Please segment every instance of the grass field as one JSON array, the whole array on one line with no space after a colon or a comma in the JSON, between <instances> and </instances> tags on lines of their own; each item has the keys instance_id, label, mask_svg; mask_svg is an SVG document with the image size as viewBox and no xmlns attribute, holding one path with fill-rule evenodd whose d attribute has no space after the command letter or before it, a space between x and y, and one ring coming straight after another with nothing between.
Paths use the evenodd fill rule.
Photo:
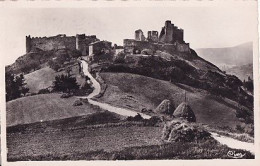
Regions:
<instances>
[{"instance_id":1,"label":"grass field","mask_svg":"<svg viewBox=\"0 0 260 166\"><path fill-rule=\"evenodd\" d=\"M184 92L186 89L187 100L189 104L193 110L196 116L197 122L202 123L208 124L214 126L223 126L236 127L240 122L236 116L237 103L228 99L216 97L209 94L205 91L197 89L184 85L176 85L169 82L138 75L125 73L101 73L100 75L108 86L104 95L98 100L115 105L132 109L139 111L143 108L154 109L165 99L170 99L173 103L176 108L180 103L184 101Z\"/></svg>"},{"instance_id":2,"label":"grass field","mask_svg":"<svg viewBox=\"0 0 260 166\"><path fill-rule=\"evenodd\" d=\"M200 159L223 158L228 158L227 153L231 149L226 146L220 144L213 139L210 139L206 141L184 143L180 142L166 143L161 141L162 127L156 127L139 125L133 122L126 123L120 122L109 123L98 125L86 124L89 120L88 116L71 118L65 120L59 120L33 124L10 127L7 130L8 161L49 160L116 160L151 159ZM240 152L246 155L242 158L255 158L251 153L241 150L236 150L236 152ZM69 125L63 125L65 121L71 124ZM104 121L100 121L100 123L104 123ZM76 121L78 125L74 125ZM102 114L97 114L98 116Z\"/></svg>"},{"instance_id":3,"label":"grass field","mask_svg":"<svg viewBox=\"0 0 260 166\"><path fill-rule=\"evenodd\" d=\"M71 117L91 114L100 110L96 107L92 106L88 104L84 104L80 106L73 106L74 101L78 99L76 97L64 98L60 98L61 94L54 93L50 94L44 94L32 96L25 97L10 101L6 103L7 126L11 126L19 124L24 124L38 122L42 121L46 121Z\"/></svg>"},{"instance_id":4,"label":"grass field","mask_svg":"<svg viewBox=\"0 0 260 166\"><path fill-rule=\"evenodd\" d=\"M157 127L148 127L126 126L104 127L69 129L46 131L48 130L41 130L41 127L38 126L38 132L29 132L21 133L19 132L9 133L7 137L8 147L8 160L25 160L42 157L43 155L46 159L49 156L63 157L66 156L75 156L78 154L101 150L104 149L107 151L121 150L126 147L159 144L160 140L161 129ZM33 126L32 123L29 127Z\"/></svg>"},{"instance_id":5,"label":"grass field","mask_svg":"<svg viewBox=\"0 0 260 166\"><path fill-rule=\"evenodd\" d=\"M55 76L67 73L64 70L59 72L56 72L52 69L48 67L44 67L44 68L37 70L31 73L25 75L25 82L26 82L29 89L29 92L33 93L37 93L40 89L42 89L50 87L55 79ZM76 77L78 84L81 85L84 81L84 79L79 75L78 70L78 66L76 65L72 67L72 71L71 72L72 76Z\"/></svg>"}]
</instances>

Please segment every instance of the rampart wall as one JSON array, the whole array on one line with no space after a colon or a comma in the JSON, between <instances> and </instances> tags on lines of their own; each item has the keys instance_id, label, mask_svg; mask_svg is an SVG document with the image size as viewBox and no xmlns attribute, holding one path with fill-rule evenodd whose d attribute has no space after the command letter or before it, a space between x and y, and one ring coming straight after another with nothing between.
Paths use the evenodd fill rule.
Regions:
<instances>
[{"instance_id":1,"label":"rampart wall","mask_svg":"<svg viewBox=\"0 0 260 166\"><path fill-rule=\"evenodd\" d=\"M76 37L74 36L68 36L70 37L64 36L56 36L52 37L33 37L29 39L27 37L26 44L27 48L26 51L27 53L31 51L35 51L37 48L43 50L43 51L47 51L55 49L67 48L73 50L77 49L76 48Z\"/></svg>"},{"instance_id":2,"label":"rampart wall","mask_svg":"<svg viewBox=\"0 0 260 166\"><path fill-rule=\"evenodd\" d=\"M42 51L47 51L55 49L64 49L64 48L72 50L77 50L81 52L83 56L88 54L88 45L93 42L98 41L98 40L95 35L91 36L85 36L85 34L81 34L81 35L72 36L60 35L49 37L34 37L26 36L26 53L31 52L37 51L37 49L44 50Z\"/></svg>"},{"instance_id":3,"label":"rampart wall","mask_svg":"<svg viewBox=\"0 0 260 166\"><path fill-rule=\"evenodd\" d=\"M135 54L137 50L137 52L140 52L145 49L149 49L155 52L156 50L172 52L176 51L183 52L190 52L189 44L187 43L182 44L176 43L172 44L168 43L153 43L146 41L139 41L132 39L124 39L124 47L125 53L128 53Z\"/></svg>"}]
</instances>

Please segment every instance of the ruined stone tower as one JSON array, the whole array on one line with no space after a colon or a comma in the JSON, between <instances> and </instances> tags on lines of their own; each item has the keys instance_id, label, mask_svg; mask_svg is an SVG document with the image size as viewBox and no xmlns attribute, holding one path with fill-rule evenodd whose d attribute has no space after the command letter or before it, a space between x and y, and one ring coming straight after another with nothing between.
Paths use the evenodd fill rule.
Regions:
<instances>
[{"instance_id":1,"label":"ruined stone tower","mask_svg":"<svg viewBox=\"0 0 260 166\"><path fill-rule=\"evenodd\" d=\"M147 49L154 51L154 52L158 50L162 51L173 52L177 51L178 52L184 52L189 53L191 52L190 48L189 43L186 43L183 38L183 30L178 28L178 27L171 23L171 21L167 20L162 28L162 29L160 34L158 38L158 31L148 31L147 35L147 39L143 34L143 30L139 29L135 31L135 38L133 39L124 39L124 49L125 53L135 54L139 54L142 53L142 50Z\"/></svg>"},{"instance_id":2,"label":"ruined stone tower","mask_svg":"<svg viewBox=\"0 0 260 166\"><path fill-rule=\"evenodd\" d=\"M182 29L178 29L178 27L173 25L170 20L167 20L165 23L165 24L164 28L163 26L159 37L159 41L161 42L168 43L173 43L177 42L180 43L184 43L183 36L183 31Z\"/></svg>"},{"instance_id":3,"label":"ruined stone tower","mask_svg":"<svg viewBox=\"0 0 260 166\"><path fill-rule=\"evenodd\" d=\"M147 37L148 35L147 40L153 42L158 42L158 31L148 31L148 33Z\"/></svg>"},{"instance_id":4,"label":"ruined stone tower","mask_svg":"<svg viewBox=\"0 0 260 166\"><path fill-rule=\"evenodd\" d=\"M31 50L31 39L30 35L28 36L26 36L26 53L29 53Z\"/></svg>"},{"instance_id":5,"label":"ruined stone tower","mask_svg":"<svg viewBox=\"0 0 260 166\"><path fill-rule=\"evenodd\" d=\"M145 38L142 30L140 29L138 30L136 30L135 33L135 40L140 41L145 41Z\"/></svg>"},{"instance_id":6,"label":"ruined stone tower","mask_svg":"<svg viewBox=\"0 0 260 166\"><path fill-rule=\"evenodd\" d=\"M76 49L81 52L83 56L87 55L87 47L85 43L85 38L86 38L85 34L77 34L76 37Z\"/></svg>"}]
</instances>

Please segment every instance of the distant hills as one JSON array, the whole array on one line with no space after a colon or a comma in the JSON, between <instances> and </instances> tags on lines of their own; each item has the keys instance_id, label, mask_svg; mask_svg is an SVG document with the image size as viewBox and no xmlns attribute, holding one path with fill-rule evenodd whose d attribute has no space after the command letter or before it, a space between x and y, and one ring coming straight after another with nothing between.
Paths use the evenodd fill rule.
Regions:
<instances>
[{"instance_id":1,"label":"distant hills","mask_svg":"<svg viewBox=\"0 0 260 166\"><path fill-rule=\"evenodd\" d=\"M243 80L247 80L248 76L253 77L253 42L248 42L233 47L219 48L204 48L196 49L196 51L199 56L212 63L219 67L221 70L226 71L228 75L229 74L236 75L239 79Z\"/></svg>"},{"instance_id":2,"label":"distant hills","mask_svg":"<svg viewBox=\"0 0 260 166\"><path fill-rule=\"evenodd\" d=\"M248 77L253 78L253 64L245 64L247 65L235 66L225 70L227 74L229 74L236 75L239 79L243 81L244 80L248 80Z\"/></svg>"},{"instance_id":3,"label":"distant hills","mask_svg":"<svg viewBox=\"0 0 260 166\"><path fill-rule=\"evenodd\" d=\"M253 63L253 42L248 42L233 47L219 48L202 48L196 49L197 54L204 59L216 65L221 68L223 67L221 66L239 66Z\"/></svg>"}]
</instances>

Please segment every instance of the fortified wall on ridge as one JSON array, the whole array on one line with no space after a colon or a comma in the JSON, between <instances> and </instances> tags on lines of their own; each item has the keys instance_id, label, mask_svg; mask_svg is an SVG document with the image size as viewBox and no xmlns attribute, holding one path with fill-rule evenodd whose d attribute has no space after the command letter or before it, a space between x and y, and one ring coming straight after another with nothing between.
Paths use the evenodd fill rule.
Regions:
<instances>
[{"instance_id":1,"label":"fortified wall on ridge","mask_svg":"<svg viewBox=\"0 0 260 166\"><path fill-rule=\"evenodd\" d=\"M140 29L135 31L135 39L124 39L124 49L126 53L129 53L134 54L139 53L144 49L150 49L154 51L159 50L166 50L172 52L172 51L185 52L190 53L190 50L189 43L185 43L183 36L184 32L183 29L179 29L178 27L171 23L171 21L167 20L159 35L157 31L148 31L147 35L147 39L144 35L143 31Z\"/></svg>"},{"instance_id":2,"label":"fortified wall on ridge","mask_svg":"<svg viewBox=\"0 0 260 166\"><path fill-rule=\"evenodd\" d=\"M64 49L64 48L72 50L77 50L81 52L83 56L88 54L89 44L93 42L99 41L99 39L97 39L95 35L87 36L84 34L78 34L75 36L67 36L64 34L60 34L60 35L48 37L36 37L26 36L26 53L33 52L40 50L47 51L55 49Z\"/></svg>"}]
</instances>

